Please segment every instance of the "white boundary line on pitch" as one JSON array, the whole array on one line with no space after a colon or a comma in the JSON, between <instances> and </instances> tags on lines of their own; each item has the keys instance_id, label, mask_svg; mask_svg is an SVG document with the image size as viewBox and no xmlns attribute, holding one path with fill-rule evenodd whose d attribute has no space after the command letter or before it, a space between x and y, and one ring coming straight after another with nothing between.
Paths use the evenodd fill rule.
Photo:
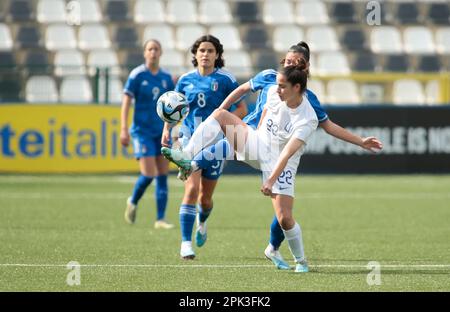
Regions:
<instances>
[{"instance_id":1,"label":"white boundary line on pitch","mask_svg":"<svg viewBox=\"0 0 450 312\"><path fill-rule=\"evenodd\" d=\"M358 194L348 192L330 193L318 193L306 193L299 195L304 199L396 199L407 200L430 199L450 199L450 193L412 193ZM95 192L89 193L85 192L79 193L60 193L38 192L0 192L0 199L18 199L22 200L33 199L65 199L69 200L86 199L124 199L129 195L128 193L108 192ZM244 194L236 192L225 192L214 194L214 197L225 197L236 196L248 198L259 198L262 196L255 191L255 193ZM180 196L185 193L180 192L171 192L171 195ZM150 194L148 197L152 197Z\"/></svg>"},{"instance_id":2,"label":"white boundary line on pitch","mask_svg":"<svg viewBox=\"0 0 450 312\"><path fill-rule=\"evenodd\" d=\"M232 265L210 264L175 265L153 264L80 264L79 267L94 268L98 267L115 268L258 268L273 267L273 265L244 264ZM380 264L380 268L389 268L396 269L400 268L413 269L450 269L450 264ZM365 269L369 270L366 264L313 264L308 266L312 268L334 268ZM0 267L67 267L67 264L34 264L18 263L14 264L10 263L0 263Z\"/></svg>"}]
</instances>

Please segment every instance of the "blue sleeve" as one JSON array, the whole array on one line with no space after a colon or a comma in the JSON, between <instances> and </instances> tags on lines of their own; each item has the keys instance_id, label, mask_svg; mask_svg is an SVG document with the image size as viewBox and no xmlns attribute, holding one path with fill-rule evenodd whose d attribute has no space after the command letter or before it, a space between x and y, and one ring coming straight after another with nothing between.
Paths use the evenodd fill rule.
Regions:
<instances>
[{"instance_id":1,"label":"blue sleeve","mask_svg":"<svg viewBox=\"0 0 450 312\"><path fill-rule=\"evenodd\" d=\"M181 91L182 89L182 85L181 87L182 81L182 79L179 79L175 87L174 91L179 92L185 94Z\"/></svg>"},{"instance_id":2,"label":"blue sleeve","mask_svg":"<svg viewBox=\"0 0 450 312\"><path fill-rule=\"evenodd\" d=\"M317 116L319 123L321 123L327 120L328 120L328 116L326 112L322 106L321 106L320 102L317 98L317 97L313 92L308 89L306 91L307 100L308 99L312 106Z\"/></svg>"},{"instance_id":3,"label":"blue sleeve","mask_svg":"<svg viewBox=\"0 0 450 312\"><path fill-rule=\"evenodd\" d=\"M277 73L275 70L271 69L267 69L267 70L262 71L252 78L249 80L252 92L255 92L262 89L266 86L268 85L275 84L276 82L276 77Z\"/></svg>"},{"instance_id":4,"label":"blue sleeve","mask_svg":"<svg viewBox=\"0 0 450 312\"><path fill-rule=\"evenodd\" d=\"M138 76L130 75L128 78L124 87L124 94L126 94L133 98L136 98L138 90L137 90L136 86L138 86L137 80Z\"/></svg>"}]
</instances>

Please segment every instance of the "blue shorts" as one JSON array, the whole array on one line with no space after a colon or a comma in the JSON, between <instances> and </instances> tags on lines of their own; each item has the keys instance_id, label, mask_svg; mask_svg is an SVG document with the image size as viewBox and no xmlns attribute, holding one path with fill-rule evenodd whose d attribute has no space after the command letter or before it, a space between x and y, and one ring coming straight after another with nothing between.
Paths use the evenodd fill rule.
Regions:
<instances>
[{"instance_id":1,"label":"blue shorts","mask_svg":"<svg viewBox=\"0 0 450 312\"><path fill-rule=\"evenodd\" d=\"M209 167L206 169L202 169L202 177L212 180L218 180L222 173L223 173L223 169L225 164L225 159L221 160L215 160L213 164ZM186 146L189 140L188 140L186 136L181 136L179 139L181 146Z\"/></svg>"},{"instance_id":2,"label":"blue shorts","mask_svg":"<svg viewBox=\"0 0 450 312\"><path fill-rule=\"evenodd\" d=\"M145 157L155 157L161 155L161 136L157 137L147 137L140 135L133 135L132 138L134 153L135 158L139 159Z\"/></svg>"}]
</instances>

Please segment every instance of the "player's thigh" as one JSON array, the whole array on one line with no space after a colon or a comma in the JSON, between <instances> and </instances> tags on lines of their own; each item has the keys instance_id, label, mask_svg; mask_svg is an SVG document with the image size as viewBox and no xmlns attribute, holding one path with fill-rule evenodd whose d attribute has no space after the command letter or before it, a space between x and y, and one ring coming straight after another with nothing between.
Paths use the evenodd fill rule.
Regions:
<instances>
[{"instance_id":1,"label":"player's thigh","mask_svg":"<svg viewBox=\"0 0 450 312\"><path fill-rule=\"evenodd\" d=\"M184 192L183 203L186 204L195 205L197 202L198 197L199 193L201 176L201 171L198 171L191 174L184 184L185 189Z\"/></svg>"},{"instance_id":2,"label":"player's thigh","mask_svg":"<svg viewBox=\"0 0 450 312\"><path fill-rule=\"evenodd\" d=\"M242 151L244 147L247 138L248 130L248 125L245 123L235 115L225 110L219 110L213 113L214 118L216 118L221 125L222 130L225 134L226 137L229 142L231 147L236 151Z\"/></svg>"},{"instance_id":3,"label":"player's thigh","mask_svg":"<svg viewBox=\"0 0 450 312\"><path fill-rule=\"evenodd\" d=\"M158 176L162 175L166 175L168 174L169 166L169 161L161 155L160 155L155 158L156 164L157 174Z\"/></svg>"},{"instance_id":4,"label":"player's thigh","mask_svg":"<svg viewBox=\"0 0 450 312\"><path fill-rule=\"evenodd\" d=\"M271 198L273 207L278 220L283 229L289 229L293 227L295 223L292 212L294 199L292 196L280 194L274 194Z\"/></svg>"},{"instance_id":5,"label":"player's thigh","mask_svg":"<svg viewBox=\"0 0 450 312\"><path fill-rule=\"evenodd\" d=\"M153 177L156 176L157 171L156 170L156 162L155 157L149 157L145 156L147 157L141 157L139 160L140 171L142 175L149 177Z\"/></svg>"}]
</instances>

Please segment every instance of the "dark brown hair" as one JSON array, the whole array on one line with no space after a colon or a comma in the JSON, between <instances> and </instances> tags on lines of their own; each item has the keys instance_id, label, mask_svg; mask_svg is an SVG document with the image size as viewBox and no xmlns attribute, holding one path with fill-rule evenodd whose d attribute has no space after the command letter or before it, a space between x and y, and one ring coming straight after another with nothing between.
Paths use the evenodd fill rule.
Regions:
<instances>
[{"instance_id":1,"label":"dark brown hair","mask_svg":"<svg viewBox=\"0 0 450 312\"><path fill-rule=\"evenodd\" d=\"M307 88L307 80L308 76L307 69L307 64L305 59L301 57L299 64L295 65L291 65L286 67L283 67L280 72L282 75L286 76L287 81L293 86L296 84L300 84L301 90L300 89L300 94L302 94Z\"/></svg>"},{"instance_id":2,"label":"dark brown hair","mask_svg":"<svg viewBox=\"0 0 450 312\"><path fill-rule=\"evenodd\" d=\"M223 58L224 48L223 50L223 45L221 44L219 39L211 35L204 35L195 41L191 49L191 53L193 54L192 64L196 67L198 66L198 63L195 57L196 54L199 47L201 43L205 42L209 42L213 44L216 50L216 52L218 56L215 62L214 66L218 68L221 68L225 66L225 62Z\"/></svg>"}]
</instances>

